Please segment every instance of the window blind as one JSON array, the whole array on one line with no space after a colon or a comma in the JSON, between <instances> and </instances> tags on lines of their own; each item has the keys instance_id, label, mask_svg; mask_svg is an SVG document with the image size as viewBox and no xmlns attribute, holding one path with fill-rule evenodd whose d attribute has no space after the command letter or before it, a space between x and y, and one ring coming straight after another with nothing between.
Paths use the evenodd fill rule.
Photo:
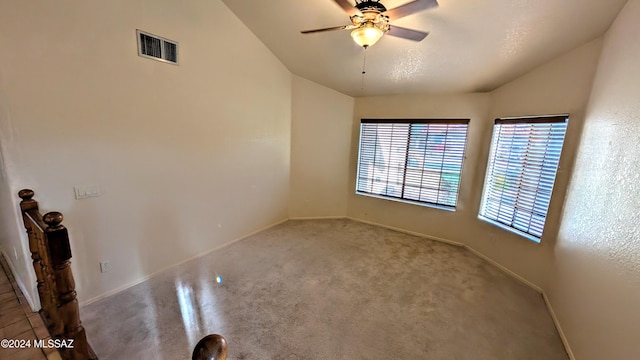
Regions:
<instances>
[{"instance_id":1,"label":"window blind","mask_svg":"<svg viewBox=\"0 0 640 360\"><path fill-rule=\"evenodd\" d=\"M357 182L356 187L357 193L381 196L388 198L455 208L458 196L460 178L466 143L468 120L382 120L362 119L361 124Z\"/></svg>"},{"instance_id":2,"label":"window blind","mask_svg":"<svg viewBox=\"0 0 640 360\"><path fill-rule=\"evenodd\" d=\"M564 140L568 121L568 116L528 119L499 119L495 122L488 166L480 212L480 217L525 234L539 242L543 232Z\"/></svg>"}]
</instances>

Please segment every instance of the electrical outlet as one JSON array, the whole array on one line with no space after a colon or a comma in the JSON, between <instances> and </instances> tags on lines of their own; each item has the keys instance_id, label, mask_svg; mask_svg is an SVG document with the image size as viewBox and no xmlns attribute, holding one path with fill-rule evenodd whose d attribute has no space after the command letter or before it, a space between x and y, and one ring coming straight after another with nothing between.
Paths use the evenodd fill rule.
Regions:
<instances>
[{"instance_id":1,"label":"electrical outlet","mask_svg":"<svg viewBox=\"0 0 640 360\"><path fill-rule=\"evenodd\" d=\"M111 267L111 263L108 261L102 261L104 262L100 262L100 269L102 273L105 273L110 271Z\"/></svg>"}]
</instances>

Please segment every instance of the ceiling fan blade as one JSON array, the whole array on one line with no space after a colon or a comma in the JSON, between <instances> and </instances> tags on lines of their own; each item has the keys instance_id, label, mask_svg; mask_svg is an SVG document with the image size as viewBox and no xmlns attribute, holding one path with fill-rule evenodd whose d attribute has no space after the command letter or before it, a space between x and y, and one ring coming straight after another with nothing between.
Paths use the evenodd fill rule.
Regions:
<instances>
[{"instance_id":1,"label":"ceiling fan blade","mask_svg":"<svg viewBox=\"0 0 640 360\"><path fill-rule=\"evenodd\" d=\"M360 14L360 11L353 5L348 1L346 0L334 0L350 17L357 14Z\"/></svg>"},{"instance_id":2,"label":"ceiling fan blade","mask_svg":"<svg viewBox=\"0 0 640 360\"><path fill-rule=\"evenodd\" d=\"M405 28L392 25L390 25L390 29L386 34L418 42L424 39L429 33L410 29Z\"/></svg>"},{"instance_id":3,"label":"ceiling fan blade","mask_svg":"<svg viewBox=\"0 0 640 360\"><path fill-rule=\"evenodd\" d=\"M301 31L302 34L306 34L313 33L331 31L339 30L352 29L356 27L357 26L351 25L346 25L342 26L333 27L318 29Z\"/></svg>"},{"instance_id":4,"label":"ceiling fan blade","mask_svg":"<svg viewBox=\"0 0 640 360\"><path fill-rule=\"evenodd\" d=\"M405 4L389 10L383 14L387 16L392 20L398 19L433 7L439 6L437 0L415 0Z\"/></svg>"}]
</instances>

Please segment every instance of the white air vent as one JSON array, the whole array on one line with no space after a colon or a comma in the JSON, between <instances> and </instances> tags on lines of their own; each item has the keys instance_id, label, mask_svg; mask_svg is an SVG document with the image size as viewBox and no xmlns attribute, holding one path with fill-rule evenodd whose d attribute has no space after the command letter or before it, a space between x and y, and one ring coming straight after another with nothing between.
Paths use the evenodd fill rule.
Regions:
<instances>
[{"instance_id":1,"label":"white air vent","mask_svg":"<svg viewBox=\"0 0 640 360\"><path fill-rule=\"evenodd\" d=\"M138 51L139 56L145 57L149 58L174 64L178 64L178 46L177 42L170 40L138 30L137 29Z\"/></svg>"}]
</instances>

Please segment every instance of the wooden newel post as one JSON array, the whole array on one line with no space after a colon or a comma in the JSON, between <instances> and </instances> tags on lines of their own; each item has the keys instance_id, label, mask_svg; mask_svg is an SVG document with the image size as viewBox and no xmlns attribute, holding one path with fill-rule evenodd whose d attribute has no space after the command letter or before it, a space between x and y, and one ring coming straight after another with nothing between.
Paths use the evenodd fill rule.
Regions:
<instances>
[{"instance_id":1,"label":"wooden newel post","mask_svg":"<svg viewBox=\"0 0 640 360\"><path fill-rule=\"evenodd\" d=\"M40 254L38 247L37 239L34 238L31 224L26 217L29 210L33 210L38 211L38 205L36 201L32 199L34 195L33 190L28 189L24 189L19 191L18 195L22 200L20 204L21 212L22 210L23 221L29 240L29 247L31 254L34 269L37 281L37 289L41 299L45 299L48 297L44 295L45 290L44 277ZM47 306L43 300L41 305L44 310Z\"/></svg>"},{"instance_id":2,"label":"wooden newel post","mask_svg":"<svg viewBox=\"0 0 640 360\"><path fill-rule=\"evenodd\" d=\"M70 246L67 229L61 224L63 217L61 213L57 212L50 212L44 215L43 220L47 225L45 232L48 240L48 249L56 287L58 312L62 321L63 332L59 339L65 341L73 339L72 348L64 348L59 349L61 354L64 359L85 360L90 358L90 354L85 331L81 324L79 313L79 308L75 288L75 283L71 268L70 260L72 256Z\"/></svg>"},{"instance_id":3,"label":"wooden newel post","mask_svg":"<svg viewBox=\"0 0 640 360\"><path fill-rule=\"evenodd\" d=\"M21 208L22 211L26 211L34 208L37 209L38 207L37 203L34 199L33 201L34 191L30 189L24 189L19 191L18 195L22 200L20 204Z\"/></svg>"},{"instance_id":4,"label":"wooden newel post","mask_svg":"<svg viewBox=\"0 0 640 360\"><path fill-rule=\"evenodd\" d=\"M42 235L44 230L45 225L41 220L37 201L33 200L34 191L30 189L24 189L19 191L18 195L22 200L20 204L24 225L28 236L31 255L37 282L37 289L40 299L42 311L41 312L49 325L58 323L57 314L57 302L55 298L55 287L53 278L50 273L48 257L46 249L46 238ZM55 329L51 328L52 333L56 333Z\"/></svg>"},{"instance_id":5,"label":"wooden newel post","mask_svg":"<svg viewBox=\"0 0 640 360\"><path fill-rule=\"evenodd\" d=\"M67 229L62 225L63 215L58 212L51 212L42 216L39 211L38 203L34 199L34 190L24 189L17 194L22 200L20 204L24 224L29 240L29 248L31 253L37 281L37 288L42 308L41 314L50 332L52 338L56 339L61 346L58 350L63 359L84 360L97 358L87 341L85 331L81 324L78 303L76 296L75 284L70 265L71 253Z\"/></svg>"}]
</instances>

